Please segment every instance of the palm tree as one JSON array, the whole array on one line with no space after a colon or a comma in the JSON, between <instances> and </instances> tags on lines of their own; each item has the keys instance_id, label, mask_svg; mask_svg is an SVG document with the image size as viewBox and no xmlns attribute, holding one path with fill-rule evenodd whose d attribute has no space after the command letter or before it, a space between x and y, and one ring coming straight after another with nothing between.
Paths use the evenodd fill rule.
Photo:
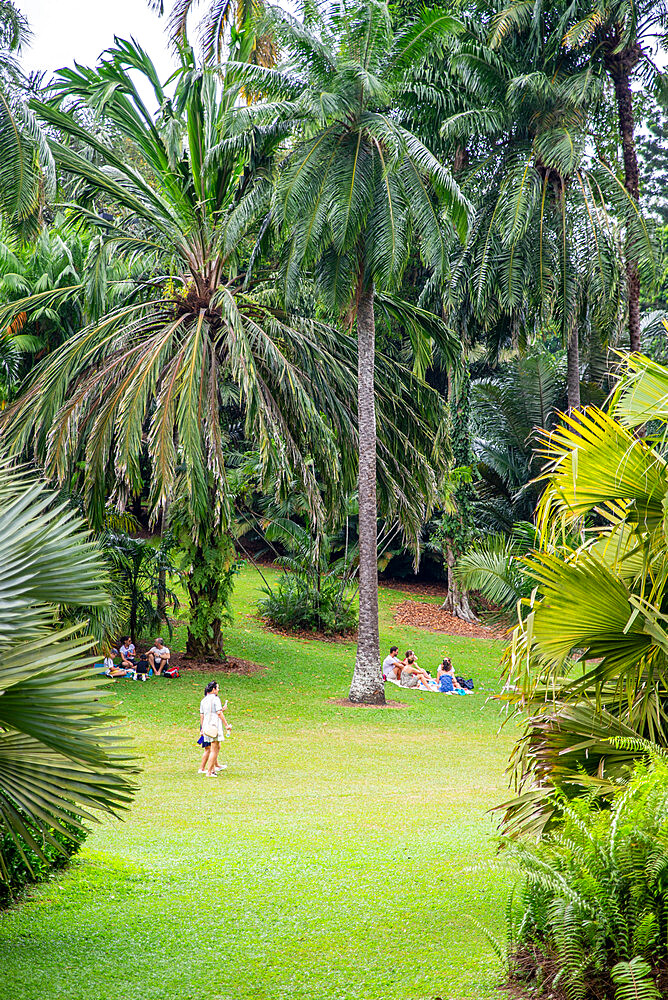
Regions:
<instances>
[{"instance_id":1,"label":"palm tree","mask_svg":"<svg viewBox=\"0 0 668 1000\"><path fill-rule=\"evenodd\" d=\"M80 181L86 195L102 199L114 209L109 220L80 204L69 208L71 221L97 227L100 269L109 258L135 261L122 295L37 365L5 423L15 451L31 451L54 478L82 486L93 525L97 525L111 497L120 506L143 488L146 463L150 480L150 505L154 518L171 499L170 521L181 506L191 608L187 653L201 657L221 657L226 573L219 572L229 559L232 511L225 470L230 423L245 419L246 437L257 442L265 476L271 473L283 490L296 478L309 501L314 524L352 490L356 434L350 391L355 382L355 341L316 322L285 313L270 274L259 269L248 234L258 206L265 206L270 191L271 157L284 129L251 129L242 137L226 132L225 122L239 88L236 84L221 96L215 75L196 66L192 53L186 51L174 94L165 91L147 54L132 42L119 41L96 69L62 70L50 103L33 102L38 115L55 131L50 144L61 171ZM429 477L427 421L434 406L423 389L400 368L383 364L392 406L385 423L381 470L401 498L408 496L410 465L420 481ZM81 281L16 300L0 312L0 317L60 307L83 292ZM75 111L59 108L57 98L73 99L103 115L104 131L88 128ZM162 115L156 124L131 76L151 87Z\"/></svg>"},{"instance_id":2,"label":"palm tree","mask_svg":"<svg viewBox=\"0 0 668 1000\"><path fill-rule=\"evenodd\" d=\"M504 365L492 375L474 380L471 385L471 420L474 453L480 478L477 484L476 521L479 527L510 532L515 521L531 521L538 499L538 488L532 481L541 470L536 450L536 430L550 430L556 423L566 401L566 363L562 352L556 354L537 346Z\"/></svg>"},{"instance_id":3,"label":"palm tree","mask_svg":"<svg viewBox=\"0 0 668 1000\"><path fill-rule=\"evenodd\" d=\"M242 54L244 61L263 66L274 66L277 55L276 46L271 32L255 32L256 25L261 22L265 7L263 0L206 0L206 10L198 27L203 57L208 62L222 63L228 54L230 43L235 34L243 35L244 42ZM171 41L176 46L187 44L189 18L200 4L200 0L176 0L170 11L168 28ZM149 0L149 4L162 16L165 9L164 0Z\"/></svg>"},{"instance_id":4,"label":"palm tree","mask_svg":"<svg viewBox=\"0 0 668 1000\"><path fill-rule=\"evenodd\" d=\"M39 364L9 416L8 430L16 450L31 448L50 474L65 482L83 461L88 510L102 512L110 491L120 503L143 487L141 459L147 453L151 472L151 506L155 514L177 492L186 498L194 548L189 583L200 620L192 622L187 650L193 655L221 657L219 581L201 577L208 547L211 559L229 521L229 503L225 495L225 463L228 414L235 395L243 400L248 433L257 435L266 466L294 467L314 505L313 517L322 516L318 479L335 483L349 451L351 412L335 386L351 383L344 347L314 323L294 321L282 311L270 287L248 288L240 266L244 251L243 209L234 214L242 192L256 179L245 172L248 146L228 148L220 128L231 98L220 98L213 75L200 71L187 52L174 96L163 91L148 55L133 43L119 41L96 69L63 70L53 96L72 98L104 114L106 134L87 128L74 111L63 111L56 102L34 102L38 115L63 137L50 140L59 167L115 206L111 221L80 205L71 210L74 217L100 230L100 264L113 255L142 260L143 270L130 281L125 298L78 331ZM83 290L81 280L67 286L49 289L10 304L5 310L34 312L47 306L56 309ZM130 75L134 71L149 84L163 113L156 125ZM138 150L136 169L128 149ZM271 150L272 135L260 137Z\"/></svg>"},{"instance_id":5,"label":"palm tree","mask_svg":"<svg viewBox=\"0 0 668 1000\"><path fill-rule=\"evenodd\" d=\"M98 810L116 815L129 804L134 790L129 776L133 770L124 740L109 731L110 720L101 703L103 678L85 669L92 659L90 651L94 643L80 624L64 628L58 622L63 605L70 612L82 606L102 607L109 603L108 581L100 550L90 541L84 523L32 476L11 467L6 459L0 460L0 551L3 569L0 585L0 661L2 665L2 689L0 697L0 833L11 835L21 852L25 845L42 858L41 842L61 850L53 833L72 839L72 828L80 829ZM0 854L0 878L8 877Z\"/></svg>"},{"instance_id":6,"label":"palm tree","mask_svg":"<svg viewBox=\"0 0 668 1000\"><path fill-rule=\"evenodd\" d=\"M498 23L488 45L488 28L475 27L461 40L454 58L469 106L443 124L452 144L470 142L477 151L460 180L478 206L465 249L453 266L451 308L456 314L471 315L488 330L503 329L503 320L508 317L513 347L521 346L547 327L557 327L568 353L568 404L571 409L580 405L579 339L588 328L603 342L614 338L619 321L621 288L617 221L629 203L612 169L589 154L592 114L601 101L601 88L591 84L584 59L554 47L546 30L531 23L509 37L500 33ZM637 220L636 242L650 255L649 242L641 220Z\"/></svg>"},{"instance_id":7,"label":"palm tree","mask_svg":"<svg viewBox=\"0 0 668 1000\"><path fill-rule=\"evenodd\" d=\"M511 0L496 19L494 39L500 40L518 28L524 32L529 22L545 24L556 42L573 51L579 50L587 59L587 72L592 77L607 75L613 84L619 133L621 139L625 189L630 200L627 206L626 271L629 344L631 351L640 351L640 283L643 251L636 234L640 188L632 94L633 75L639 74L646 82L662 74L652 60L652 46L663 37L668 23L668 4L664 1L643 0L631 3L626 0L582 0L555 10L553 5L536 4L525 0Z\"/></svg>"},{"instance_id":8,"label":"palm tree","mask_svg":"<svg viewBox=\"0 0 668 1000\"><path fill-rule=\"evenodd\" d=\"M379 655L377 575L376 416L374 401L375 308L399 282L415 242L438 275L445 270L448 238L442 217L463 236L466 232L467 206L451 176L414 134L402 126L395 113L398 95L404 92L413 72L440 41L458 28L458 21L440 11L425 11L395 32L387 4L378 0L350 0L326 6L313 24L300 23L287 14L274 13L273 28L285 57L282 65L274 69L247 67L242 76L249 86L267 98L266 103L236 111L239 130L249 123L289 121L295 137L281 164L273 205L273 222L286 237L284 276L287 299L297 296L304 272L312 267L329 309L357 329L358 361L360 608L358 649L349 698L354 702L383 703L384 697ZM452 359L452 343L445 343L448 356Z\"/></svg>"},{"instance_id":9,"label":"palm tree","mask_svg":"<svg viewBox=\"0 0 668 1000\"><path fill-rule=\"evenodd\" d=\"M38 228L40 211L44 196L52 196L55 191L55 169L44 136L27 108L22 86L24 81L17 58L30 39L30 30L26 19L12 0L0 0L0 219L13 237L20 238L34 235Z\"/></svg>"}]
</instances>

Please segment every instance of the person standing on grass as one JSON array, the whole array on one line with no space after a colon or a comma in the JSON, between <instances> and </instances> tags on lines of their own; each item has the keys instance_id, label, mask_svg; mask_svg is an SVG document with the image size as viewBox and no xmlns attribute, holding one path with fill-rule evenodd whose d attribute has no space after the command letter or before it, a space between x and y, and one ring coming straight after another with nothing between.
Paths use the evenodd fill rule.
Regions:
<instances>
[{"instance_id":1,"label":"person standing on grass","mask_svg":"<svg viewBox=\"0 0 668 1000\"><path fill-rule=\"evenodd\" d=\"M219 697L219 688L217 682L209 682L205 688L205 696L200 705L200 722L201 734L199 742L203 747L204 751L199 773L203 773L208 777L213 778L217 777L219 771L225 769L227 765L218 765L218 758L221 740L225 738L225 732L231 731L231 726L225 718L223 707Z\"/></svg>"}]
</instances>

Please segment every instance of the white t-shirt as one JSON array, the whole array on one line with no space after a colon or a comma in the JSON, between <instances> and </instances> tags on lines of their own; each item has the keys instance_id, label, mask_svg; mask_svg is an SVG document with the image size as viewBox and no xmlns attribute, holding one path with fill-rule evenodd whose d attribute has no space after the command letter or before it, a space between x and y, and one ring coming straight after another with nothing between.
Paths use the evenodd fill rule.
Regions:
<instances>
[{"instance_id":1,"label":"white t-shirt","mask_svg":"<svg viewBox=\"0 0 668 1000\"><path fill-rule=\"evenodd\" d=\"M211 693L200 702L200 714L204 716L205 724L211 716L215 717L218 725L218 739L221 740L224 738L224 729L221 718L216 715L222 710L222 703L219 697Z\"/></svg>"},{"instance_id":2,"label":"white t-shirt","mask_svg":"<svg viewBox=\"0 0 668 1000\"><path fill-rule=\"evenodd\" d=\"M104 657L104 670L106 671L111 670L114 666L114 659L110 656Z\"/></svg>"},{"instance_id":3,"label":"white t-shirt","mask_svg":"<svg viewBox=\"0 0 668 1000\"><path fill-rule=\"evenodd\" d=\"M395 677L395 668L397 665L401 665L399 660L395 655L389 654L384 660L382 666L383 675L386 677Z\"/></svg>"},{"instance_id":4,"label":"white t-shirt","mask_svg":"<svg viewBox=\"0 0 668 1000\"><path fill-rule=\"evenodd\" d=\"M170 650L165 646L158 648L155 646L148 651L153 654L155 660L159 661L170 656Z\"/></svg>"},{"instance_id":5,"label":"white t-shirt","mask_svg":"<svg viewBox=\"0 0 668 1000\"><path fill-rule=\"evenodd\" d=\"M126 658L130 657L134 657L135 653L135 648L134 644L130 643L127 647L123 644L120 648L120 652L122 657Z\"/></svg>"}]
</instances>

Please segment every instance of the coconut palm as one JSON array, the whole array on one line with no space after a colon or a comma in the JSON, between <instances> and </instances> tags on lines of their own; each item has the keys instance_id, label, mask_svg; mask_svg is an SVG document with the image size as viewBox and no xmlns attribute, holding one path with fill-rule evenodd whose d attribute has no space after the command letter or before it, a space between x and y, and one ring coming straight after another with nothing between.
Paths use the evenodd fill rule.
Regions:
<instances>
[{"instance_id":1,"label":"coconut palm","mask_svg":"<svg viewBox=\"0 0 668 1000\"><path fill-rule=\"evenodd\" d=\"M169 513L190 531L188 580L192 608L187 652L200 656L222 656L223 579L216 568L227 561L231 508L225 472L228 429L233 420L245 419L246 435L257 442L265 475L272 471L280 485L299 479L316 521L352 488L356 434L350 391L355 382L354 341L319 324L285 313L272 281L251 276L249 221L270 190L270 158L283 129L252 129L241 137L225 133L225 119L239 89L221 95L215 74L200 69L186 51L174 93L163 90L149 56L134 43L118 41L96 69L62 70L51 103L33 102L38 115L55 130L50 146L62 171L81 182L81 197L105 198L113 209L110 220L81 205L71 208L71 219L98 227L101 259L123 256L135 262L125 298L112 304L37 366L5 424L16 451L31 450L51 476L82 483L93 524L111 497L120 505L143 487L143 462L148 461L153 516L173 497L180 497ZM419 453L432 403L402 369L383 366L389 391L380 474L399 496L408 496L410 476L392 456L398 455L421 476L429 476L428 462ZM83 290L80 282L16 300L4 312L56 309ZM101 133L82 124L75 108L65 112L58 104L62 96L100 112L106 127ZM151 87L162 114L156 124L133 80L133 73Z\"/></svg>"},{"instance_id":2,"label":"coconut palm","mask_svg":"<svg viewBox=\"0 0 668 1000\"><path fill-rule=\"evenodd\" d=\"M42 857L41 844L45 842L61 851L54 833L69 837L98 811L116 814L127 806L132 796L131 765L123 739L110 733L109 720L101 702L103 678L85 669L92 659L90 651L94 642L80 624L64 628L59 623L59 608L73 611L82 606L101 607L109 603L107 576L100 550L90 541L84 523L31 475L12 469L6 459L0 460L0 548L3 570L0 585L0 669L3 677L0 698L0 832L10 834L21 851L25 845ZM0 877L7 877L0 855Z\"/></svg>"},{"instance_id":3,"label":"coconut palm","mask_svg":"<svg viewBox=\"0 0 668 1000\"><path fill-rule=\"evenodd\" d=\"M378 639L377 564L376 437L374 394L375 310L385 293L397 287L415 242L437 273L444 273L447 239L444 219L462 235L466 232L467 206L449 172L396 117L397 98L427 53L458 27L458 22L441 11L425 11L395 32L387 5L379 0L351 0L322 7L315 23L304 23L275 10L272 25L285 59L276 69L246 67L242 77L248 86L265 96L265 102L237 112L238 129L249 123L288 121L295 137L281 165L273 205L273 222L285 236L284 277L287 298L295 297L305 272L313 267L318 285L331 312L356 325L358 349L360 611L358 652L350 694L351 701L378 702L384 701Z\"/></svg>"}]
</instances>

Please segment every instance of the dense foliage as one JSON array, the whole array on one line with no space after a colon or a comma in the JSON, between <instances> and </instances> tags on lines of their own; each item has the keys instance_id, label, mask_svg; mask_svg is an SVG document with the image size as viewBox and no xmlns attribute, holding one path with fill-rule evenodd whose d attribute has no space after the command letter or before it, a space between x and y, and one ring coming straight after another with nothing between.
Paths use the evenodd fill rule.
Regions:
<instances>
[{"instance_id":1,"label":"dense foliage","mask_svg":"<svg viewBox=\"0 0 668 1000\"><path fill-rule=\"evenodd\" d=\"M132 767L126 740L114 734L102 703L101 679L90 670L92 639L87 633L87 621L62 626L59 609L109 604L106 573L99 548L89 541L81 520L31 475L12 469L5 458L0 465L0 553L4 570L0 584L0 666L3 674L0 700L0 834L9 836L29 868L23 844L44 861L42 843L62 852L57 836L71 839L99 811L115 815L127 808L133 796ZM9 874L0 853L0 875L5 882Z\"/></svg>"},{"instance_id":2,"label":"dense foliage","mask_svg":"<svg viewBox=\"0 0 668 1000\"><path fill-rule=\"evenodd\" d=\"M618 1000L658 1000L668 989L668 763L664 757L655 757L650 767L639 767L631 782L615 790L609 809L597 810L589 800L557 804L562 821L559 830L540 844L515 845L514 851L523 876L522 885L510 909L511 974L514 979L539 985L548 995L574 1000L609 997Z\"/></svg>"}]
</instances>

